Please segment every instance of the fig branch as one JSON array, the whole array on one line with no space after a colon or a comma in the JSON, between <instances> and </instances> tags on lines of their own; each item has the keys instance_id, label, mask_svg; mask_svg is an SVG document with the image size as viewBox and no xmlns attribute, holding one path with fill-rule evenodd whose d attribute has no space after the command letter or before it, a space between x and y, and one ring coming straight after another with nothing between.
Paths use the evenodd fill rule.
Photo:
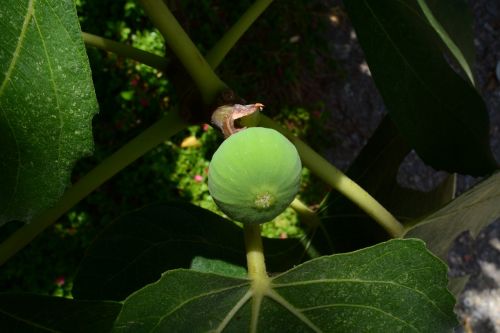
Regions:
<instances>
[{"instance_id":1,"label":"fig branch","mask_svg":"<svg viewBox=\"0 0 500 333\"><path fill-rule=\"evenodd\" d=\"M305 166L326 183L344 195L371 217L390 234L393 238L401 237L404 232L404 228L401 223L374 198L356 183L326 160L312 149L305 143L275 122L266 116L261 115L259 125L277 130L287 137L296 147Z\"/></svg>"},{"instance_id":2,"label":"fig branch","mask_svg":"<svg viewBox=\"0 0 500 333\"><path fill-rule=\"evenodd\" d=\"M274 0L256 0L247 10L206 55L205 59L212 69L216 69L241 37L272 2ZM82 37L86 45L95 47L118 55L127 58L135 60L158 70L165 71L167 67L167 59L163 57L134 47L129 45L86 32L82 32Z\"/></svg>"},{"instance_id":3,"label":"fig branch","mask_svg":"<svg viewBox=\"0 0 500 333\"><path fill-rule=\"evenodd\" d=\"M81 33L85 44L88 46L92 46L118 55L123 57L135 60L158 70L165 71L167 67L167 59L158 55L139 49L123 43L118 42L99 36L84 32Z\"/></svg>"}]
</instances>

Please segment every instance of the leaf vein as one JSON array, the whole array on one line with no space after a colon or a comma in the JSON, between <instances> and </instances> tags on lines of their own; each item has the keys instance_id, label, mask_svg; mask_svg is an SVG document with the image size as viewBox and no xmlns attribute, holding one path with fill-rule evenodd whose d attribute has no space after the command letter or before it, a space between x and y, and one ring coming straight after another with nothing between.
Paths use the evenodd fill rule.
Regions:
<instances>
[{"instance_id":1,"label":"leaf vein","mask_svg":"<svg viewBox=\"0 0 500 333\"><path fill-rule=\"evenodd\" d=\"M23 23L16 47L12 56L12 58L2 83L0 86L0 98L1 98L7 86L7 83L11 81L12 72L16 66L21 50L23 44L25 40L26 35L31 18L34 17L34 8L35 0L29 0L28 6L25 19L24 19ZM16 172L15 181L13 189L12 194L9 199L9 204L5 205L6 208L9 207L11 202L15 199L19 184L19 177L21 165L21 159L19 145L16 134L9 119L4 109L2 108L3 113L7 123L8 127L12 134L16 148L15 150L17 154L17 165Z\"/></svg>"},{"instance_id":2,"label":"leaf vein","mask_svg":"<svg viewBox=\"0 0 500 333\"><path fill-rule=\"evenodd\" d=\"M159 317L157 324L153 327L151 331L155 331L155 329L159 326L161 322L167 318L181 308L187 304L198 299L224 292L229 291L233 289L237 289L245 286L249 286L249 282L245 283L244 283L225 288L209 291L211 292L204 293L188 298L181 302L175 307L171 310L163 315ZM244 297L245 297L247 293L246 292Z\"/></svg>"},{"instance_id":3,"label":"leaf vein","mask_svg":"<svg viewBox=\"0 0 500 333\"><path fill-rule=\"evenodd\" d=\"M344 283L348 282L365 284L363 283L372 284L388 284L396 286L405 289L407 289L422 296L425 299L435 308L442 314L446 317L448 316L443 310L436 305L428 295L421 291L417 289L406 286L398 283L394 281L387 281L367 280L345 279L319 279L315 280L301 281L289 283L273 284L273 288L279 288L296 286L303 285L315 284L328 283Z\"/></svg>"},{"instance_id":4,"label":"leaf vein","mask_svg":"<svg viewBox=\"0 0 500 333\"><path fill-rule=\"evenodd\" d=\"M413 329L414 331L419 332L419 330L414 326L408 322L402 319L397 317L390 313L378 308L367 305L359 304L334 303L336 304L331 304L312 307L306 308L302 308L301 311L304 312L309 311L313 311L319 309L335 307L346 307L363 308L379 312L388 317L390 317L397 321L404 323L407 326Z\"/></svg>"},{"instance_id":5,"label":"leaf vein","mask_svg":"<svg viewBox=\"0 0 500 333\"><path fill-rule=\"evenodd\" d=\"M251 298L253 294L253 290L250 288L245 294L235 305L228 313L221 323L219 325L215 331L217 333L219 333L223 331L227 325L236 314L247 301Z\"/></svg>"},{"instance_id":6,"label":"leaf vein","mask_svg":"<svg viewBox=\"0 0 500 333\"><path fill-rule=\"evenodd\" d=\"M266 291L266 295L270 298L275 301L289 311L300 320L303 322L316 333L322 333L323 331L311 322L308 317L304 315L301 311L294 306L285 299L278 293L274 290L270 289Z\"/></svg>"},{"instance_id":7,"label":"leaf vein","mask_svg":"<svg viewBox=\"0 0 500 333\"><path fill-rule=\"evenodd\" d=\"M51 328L43 326L43 325L33 322L5 311L2 309L0 309L0 312L8 317L13 318L13 319L24 323L30 326L35 327L42 330L55 333L59 333L59 331L51 329Z\"/></svg>"},{"instance_id":8,"label":"leaf vein","mask_svg":"<svg viewBox=\"0 0 500 333\"><path fill-rule=\"evenodd\" d=\"M56 102L56 106L55 108L57 111L59 122L58 145L57 144L58 153L57 164L61 164L61 147L62 131L64 126L64 122L62 118L61 109L58 92L55 80L54 73L52 66L51 61L46 44L35 14L33 14L33 19L37 30L40 37L40 39L44 52L47 62L50 75L50 81Z\"/></svg>"}]
</instances>

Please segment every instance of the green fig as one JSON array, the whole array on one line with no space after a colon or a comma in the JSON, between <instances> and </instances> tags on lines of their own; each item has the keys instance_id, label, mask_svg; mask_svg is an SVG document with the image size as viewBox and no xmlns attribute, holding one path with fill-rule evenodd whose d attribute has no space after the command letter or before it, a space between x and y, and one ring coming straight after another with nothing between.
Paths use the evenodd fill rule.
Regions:
<instances>
[{"instance_id":1,"label":"green fig","mask_svg":"<svg viewBox=\"0 0 500 333\"><path fill-rule=\"evenodd\" d=\"M252 127L238 132L232 135L223 142L213 156L210 164L208 176L208 185L210 193L221 210L229 217L240 222L257 224L270 221L286 209L293 200L299 190L301 175L301 164L299 155L293 144L283 135L272 129L257 127Z\"/></svg>"}]
</instances>

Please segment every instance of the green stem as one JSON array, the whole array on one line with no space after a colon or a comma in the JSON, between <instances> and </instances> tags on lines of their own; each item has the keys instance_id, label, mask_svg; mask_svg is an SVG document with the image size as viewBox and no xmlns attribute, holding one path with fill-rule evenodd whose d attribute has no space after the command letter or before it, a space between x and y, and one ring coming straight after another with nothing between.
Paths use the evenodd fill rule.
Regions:
<instances>
[{"instance_id":1,"label":"green stem","mask_svg":"<svg viewBox=\"0 0 500 333\"><path fill-rule=\"evenodd\" d=\"M266 270L261 233L260 224L244 224L244 234L246 249L247 261L247 265L249 278L253 280L264 279L268 278Z\"/></svg>"},{"instance_id":2,"label":"green stem","mask_svg":"<svg viewBox=\"0 0 500 333\"><path fill-rule=\"evenodd\" d=\"M328 243L329 246L332 252L334 247L330 236L324 226L320 221L320 219L317 213L311 209L301 201L299 199L295 198L290 206L293 208L298 215L300 219L300 221L310 228L311 228L312 232L311 236L307 237L308 241L305 243L308 253L311 257L315 257L319 256L319 252L314 249L310 240L314 239L314 234L316 233L318 228L320 229ZM313 250L309 250L310 247Z\"/></svg>"},{"instance_id":3,"label":"green stem","mask_svg":"<svg viewBox=\"0 0 500 333\"><path fill-rule=\"evenodd\" d=\"M427 5L426 1L421 0L417 0L417 2L425 16L431 25L455 58L464 71L473 86L475 86L474 76L470 67L464 55L459 47L455 43L440 23L434 16L431 9Z\"/></svg>"},{"instance_id":4,"label":"green stem","mask_svg":"<svg viewBox=\"0 0 500 333\"><path fill-rule=\"evenodd\" d=\"M220 91L227 87L214 72L205 60L191 40L165 4L160 0L141 0L144 10L166 40L166 42L181 62L196 84L202 96L203 102L208 105L212 103Z\"/></svg>"},{"instance_id":5,"label":"green stem","mask_svg":"<svg viewBox=\"0 0 500 333\"><path fill-rule=\"evenodd\" d=\"M317 229L312 229L311 233L307 234L306 235L299 238L300 243L303 245L305 253L312 259L313 258L317 258L321 256L322 254L316 249L312 243L313 240L317 231Z\"/></svg>"},{"instance_id":6,"label":"green stem","mask_svg":"<svg viewBox=\"0 0 500 333\"><path fill-rule=\"evenodd\" d=\"M320 224L320 220L316 213L312 210L300 200L297 198L295 198L290 205L292 209L296 212L299 217L300 221L309 227L314 228L318 227Z\"/></svg>"},{"instance_id":7,"label":"green stem","mask_svg":"<svg viewBox=\"0 0 500 333\"><path fill-rule=\"evenodd\" d=\"M259 224L244 224L244 236L246 249L248 276L251 280L252 300L252 311L250 327L250 332L257 332L258 320L263 297L270 288L270 280L267 274L266 270L260 226Z\"/></svg>"},{"instance_id":8,"label":"green stem","mask_svg":"<svg viewBox=\"0 0 500 333\"><path fill-rule=\"evenodd\" d=\"M217 43L207 54L205 58L208 64L214 69L218 67L225 57L241 37L272 2L274 0L256 0L245 12L238 20L224 35Z\"/></svg>"},{"instance_id":9,"label":"green stem","mask_svg":"<svg viewBox=\"0 0 500 333\"><path fill-rule=\"evenodd\" d=\"M244 235L246 251L248 275L251 281L252 301L252 311L250 327L250 332L257 332L258 320L263 297L270 288L270 279L267 274L266 269L260 225L258 224L244 224Z\"/></svg>"},{"instance_id":10,"label":"green stem","mask_svg":"<svg viewBox=\"0 0 500 333\"><path fill-rule=\"evenodd\" d=\"M393 237L400 237L404 234L404 229L401 223L374 198L356 183L335 167L313 150L309 146L266 116L260 115L260 125L277 130L283 134L295 145L304 164L308 168L321 179L348 198L371 217Z\"/></svg>"},{"instance_id":11,"label":"green stem","mask_svg":"<svg viewBox=\"0 0 500 333\"><path fill-rule=\"evenodd\" d=\"M123 57L132 59L164 72L166 69L168 64L166 58L131 46L126 44L117 42L103 37L84 32L81 33L85 44L88 46L92 46L118 55Z\"/></svg>"},{"instance_id":12,"label":"green stem","mask_svg":"<svg viewBox=\"0 0 500 333\"><path fill-rule=\"evenodd\" d=\"M179 117L178 113L171 111L170 113L129 142L113 154L107 158L66 191L55 207L47 210L33 219L30 223L24 226L12 235L0 245L0 266L26 245L40 233L68 211L76 204L114 175L151 149L186 127L187 123Z\"/></svg>"}]
</instances>

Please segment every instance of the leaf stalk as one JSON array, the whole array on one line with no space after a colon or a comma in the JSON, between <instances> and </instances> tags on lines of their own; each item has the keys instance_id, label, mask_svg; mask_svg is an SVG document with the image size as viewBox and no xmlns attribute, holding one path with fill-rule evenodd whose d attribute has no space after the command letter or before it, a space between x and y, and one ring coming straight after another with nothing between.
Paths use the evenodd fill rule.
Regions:
<instances>
[{"instance_id":1,"label":"leaf stalk","mask_svg":"<svg viewBox=\"0 0 500 333\"><path fill-rule=\"evenodd\" d=\"M249 278L253 280L264 279L268 278L266 270L265 260L264 256L260 225L258 224L244 224L244 235L246 250L247 262L248 274Z\"/></svg>"}]
</instances>

